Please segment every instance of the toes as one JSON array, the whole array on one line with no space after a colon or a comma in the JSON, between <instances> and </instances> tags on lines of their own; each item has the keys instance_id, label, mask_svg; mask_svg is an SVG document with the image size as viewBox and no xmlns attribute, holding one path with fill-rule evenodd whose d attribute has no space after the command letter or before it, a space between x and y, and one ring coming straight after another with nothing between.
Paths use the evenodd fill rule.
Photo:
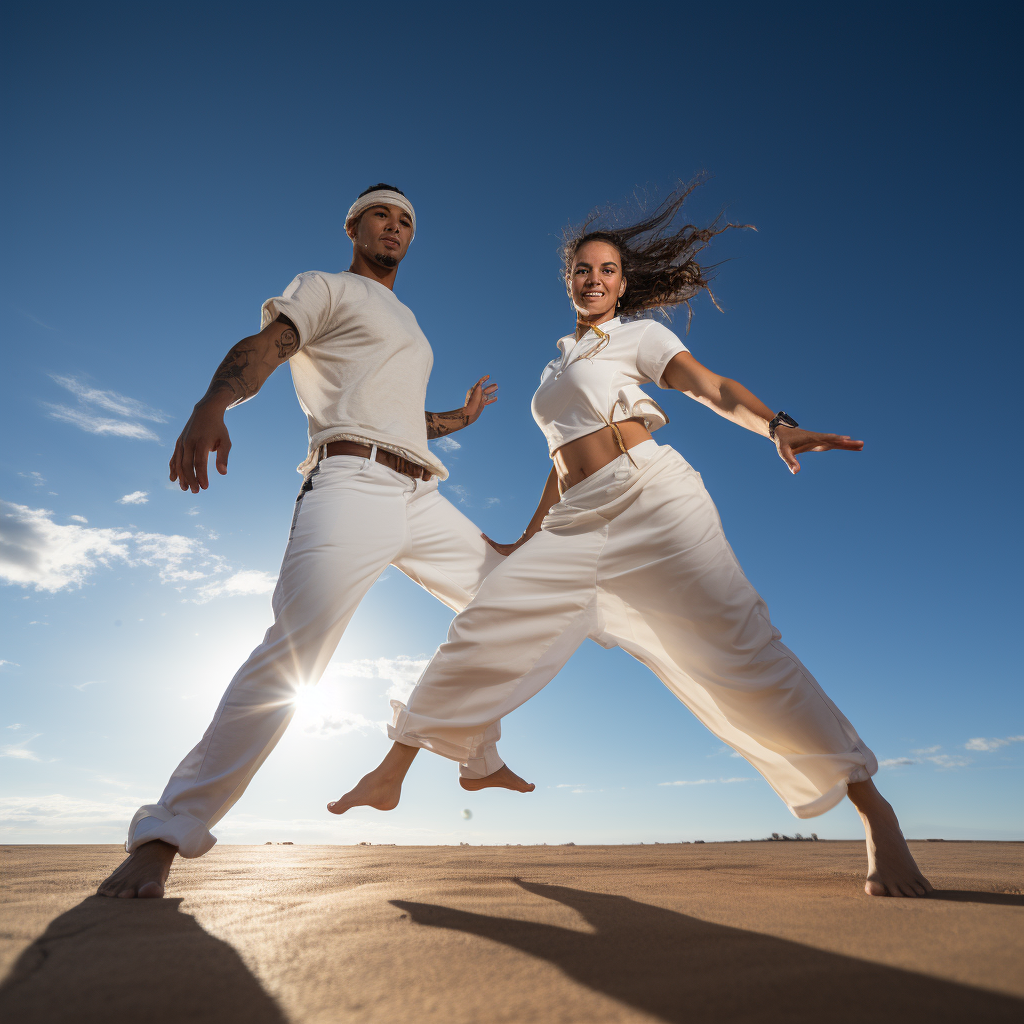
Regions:
<instances>
[{"instance_id":1,"label":"toes","mask_svg":"<svg viewBox=\"0 0 1024 1024\"><path fill-rule=\"evenodd\" d=\"M879 880L870 879L866 881L864 888L866 893L870 896L881 897L888 896L889 894L885 886Z\"/></svg>"},{"instance_id":2,"label":"toes","mask_svg":"<svg viewBox=\"0 0 1024 1024\"><path fill-rule=\"evenodd\" d=\"M132 888L129 888L122 890L117 893L117 898L122 898L126 899L135 898L136 894L135 890Z\"/></svg>"},{"instance_id":3,"label":"toes","mask_svg":"<svg viewBox=\"0 0 1024 1024\"><path fill-rule=\"evenodd\" d=\"M161 883L151 880L138 889L137 898L149 899L156 898L162 898L164 894L164 888Z\"/></svg>"}]
</instances>

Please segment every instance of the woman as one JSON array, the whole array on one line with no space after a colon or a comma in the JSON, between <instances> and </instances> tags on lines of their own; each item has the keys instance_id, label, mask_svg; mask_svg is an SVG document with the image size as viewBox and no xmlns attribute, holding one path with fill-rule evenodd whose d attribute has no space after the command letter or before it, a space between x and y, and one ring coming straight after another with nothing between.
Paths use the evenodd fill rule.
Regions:
<instances>
[{"instance_id":1,"label":"woman","mask_svg":"<svg viewBox=\"0 0 1024 1024\"><path fill-rule=\"evenodd\" d=\"M864 822L868 854L867 892L871 895L922 896L932 889L912 859L892 809L870 781L878 766L875 757L772 626L766 606L741 571L700 477L673 448L657 446L650 433L667 421L660 407L639 388L645 382L680 391L739 425L771 439L792 473L800 471L797 455L810 451L861 450L864 444L847 436L807 431L785 413L775 413L743 386L703 367L670 330L654 320L629 318L647 310L683 305L708 284L697 256L713 236L734 225L671 228L692 185L673 194L652 216L625 228L592 231L593 218L563 246L566 284L577 315L576 332L559 340L560 356L546 366L532 404L535 418L548 441L553 466L536 513L518 542L494 547L510 556L489 575L475 600L454 620L448 637L424 672L406 706L394 701L393 750L352 791L328 807L335 814L361 804L388 810L398 804L402 781L420 746L461 762L463 788L534 789L505 767L496 749L501 719L545 686L587 636L607 647L620 646L654 671L709 729L759 770L798 818L820 815L849 795Z\"/></svg>"}]
</instances>

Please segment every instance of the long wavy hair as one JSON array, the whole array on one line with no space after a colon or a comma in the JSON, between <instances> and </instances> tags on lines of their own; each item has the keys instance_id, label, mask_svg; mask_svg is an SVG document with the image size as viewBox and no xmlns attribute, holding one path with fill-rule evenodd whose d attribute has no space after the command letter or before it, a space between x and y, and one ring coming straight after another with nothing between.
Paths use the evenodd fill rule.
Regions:
<instances>
[{"instance_id":1,"label":"long wavy hair","mask_svg":"<svg viewBox=\"0 0 1024 1024\"><path fill-rule=\"evenodd\" d=\"M753 228L753 225L722 223L721 215L707 227L674 223L685 201L703 182L702 177L686 184L682 183L649 215L634 223L623 226L611 226L623 216L616 210L597 210L591 213L583 225L566 229L560 251L568 288L578 249L588 241L605 241L619 252L627 287L617 306L618 315L634 315L650 310L668 311L672 306L685 305L687 309L687 330L692 316L690 301L701 291L707 291L716 308L720 308L709 288L709 273L715 266L698 261L698 256L716 236L732 228Z\"/></svg>"}]
</instances>

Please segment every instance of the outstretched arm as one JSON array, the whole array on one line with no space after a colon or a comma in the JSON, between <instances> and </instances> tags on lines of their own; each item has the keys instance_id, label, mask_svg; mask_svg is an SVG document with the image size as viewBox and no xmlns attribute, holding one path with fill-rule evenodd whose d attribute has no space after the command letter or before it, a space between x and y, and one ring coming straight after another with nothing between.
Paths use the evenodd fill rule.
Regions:
<instances>
[{"instance_id":1,"label":"outstretched arm","mask_svg":"<svg viewBox=\"0 0 1024 1024\"><path fill-rule=\"evenodd\" d=\"M216 371L205 394L195 406L192 414L176 443L169 465L171 482L177 480L182 490L190 490L195 493L208 487L207 463L210 452L217 452L216 466L221 475L226 474L231 441L223 417L227 410L253 397L275 369L290 358L299 348L299 336L292 322L282 315L256 335L245 338L232 347Z\"/></svg>"},{"instance_id":2,"label":"outstretched arm","mask_svg":"<svg viewBox=\"0 0 1024 1024\"><path fill-rule=\"evenodd\" d=\"M770 438L768 426L776 414L751 392L737 381L722 377L702 365L688 352L679 352L668 364L663 375L663 383L706 405L720 415L745 428ZM843 450L858 451L863 449L863 442L851 439L848 435L825 434L781 425L776 428L775 444L779 455L794 474L800 472L800 465L795 456L809 451Z\"/></svg>"},{"instance_id":3,"label":"outstretched arm","mask_svg":"<svg viewBox=\"0 0 1024 1024\"><path fill-rule=\"evenodd\" d=\"M484 387L484 382L489 379L489 375L485 375L468 391L464 407L446 412L425 412L428 439L435 439L464 428L475 421L481 413L484 407L496 401L498 387L495 383Z\"/></svg>"},{"instance_id":4,"label":"outstretched arm","mask_svg":"<svg viewBox=\"0 0 1024 1024\"><path fill-rule=\"evenodd\" d=\"M511 544L501 544L494 541L485 534L484 538L495 550L504 555L508 555L521 546L533 536L540 531L543 520L552 506L558 503L560 499L556 469L552 466L539 502L537 509L524 532L518 540Z\"/></svg>"}]
</instances>

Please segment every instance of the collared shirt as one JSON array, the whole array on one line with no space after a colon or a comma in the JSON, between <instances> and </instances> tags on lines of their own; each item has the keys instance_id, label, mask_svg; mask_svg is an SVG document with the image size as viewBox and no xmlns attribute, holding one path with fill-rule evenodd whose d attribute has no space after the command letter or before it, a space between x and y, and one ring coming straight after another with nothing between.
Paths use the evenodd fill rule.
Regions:
<instances>
[{"instance_id":1,"label":"collared shirt","mask_svg":"<svg viewBox=\"0 0 1024 1024\"><path fill-rule=\"evenodd\" d=\"M298 275L281 296L266 300L261 311L263 328L282 314L291 320L299 334L300 348L289 360L297 398L308 420L309 446L307 458L296 468L305 475L314 467L318 447L332 440L349 440L379 446L423 466L444 481L448 471L428 447L424 409L427 384L433 360L432 350L413 313L383 284L350 272L333 273L311 272Z\"/></svg>"},{"instance_id":2,"label":"collared shirt","mask_svg":"<svg viewBox=\"0 0 1024 1024\"><path fill-rule=\"evenodd\" d=\"M637 417L642 418L648 431L654 431L669 421L657 403L642 390L640 385L652 383L665 388L662 379L667 363L680 352L688 351L675 334L659 322L647 319L635 320L617 317L598 326L608 336L606 341L591 329L577 342L573 333L557 341L561 355L547 364L541 376L541 383L532 400L532 412L548 443L550 455L567 443L617 421Z\"/></svg>"}]
</instances>

